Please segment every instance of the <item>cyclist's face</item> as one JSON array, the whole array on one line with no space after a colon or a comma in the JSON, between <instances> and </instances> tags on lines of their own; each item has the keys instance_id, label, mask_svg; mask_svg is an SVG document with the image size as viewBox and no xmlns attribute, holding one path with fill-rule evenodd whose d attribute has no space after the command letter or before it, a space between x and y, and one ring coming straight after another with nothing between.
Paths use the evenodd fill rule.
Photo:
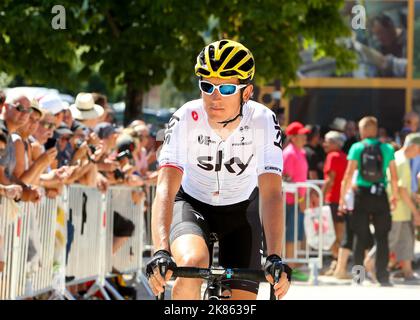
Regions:
<instances>
[{"instance_id":1,"label":"cyclist's face","mask_svg":"<svg viewBox=\"0 0 420 320\"><path fill-rule=\"evenodd\" d=\"M203 103L204 101L204 107L210 120L217 121L223 121L227 119L235 117L238 114L240 106L240 96L241 92L239 89L237 93L229 96L222 96L218 90L214 90L214 92L210 95L202 93ZM235 84L239 85L239 80L236 78L225 79L215 78L206 78L202 79L209 82L215 85L224 84ZM248 100L252 92L252 85L250 85L244 89L244 101Z\"/></svg>"}]
</instances>

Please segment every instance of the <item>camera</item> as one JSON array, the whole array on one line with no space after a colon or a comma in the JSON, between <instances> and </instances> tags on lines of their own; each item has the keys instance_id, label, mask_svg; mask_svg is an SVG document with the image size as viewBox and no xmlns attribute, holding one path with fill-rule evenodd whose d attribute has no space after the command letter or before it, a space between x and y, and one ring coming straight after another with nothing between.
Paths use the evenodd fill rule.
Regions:
<instances>
[{"instance_id":1,"label":"camera","mask_svg":"<svg viewBox=\"0 0 420 320\"><path fill-rule=\"evenodd\" d=\"M76 149L79 149L83 143L83 140L82 139L78 139L75 143Z\"/></svg>"},{"instance_id":2,"label":"camera","mask_svg":"<svg viewBox=\"0 0 420 320\"><path fill-rule=\"evenodd\" d=\"M121 160L125 158L126 157L130 159L132 158L132 155L130 151L129 150L125 150L121 152L116 156L116 160L120 161Z\"/></svg>"},{"instance_id":3,"label":"camera","mask_svg":"<svg viewBox=\"0 0 420 320\"><path fill-rule=\"evenodd\" d=\"M92 154L94 154L96 150L96 147L94 145L90 144L88 146Z\"/></svg>"},{"instance_id":4,"label":"camera","mask_svg":"<svg viewBox=\"0 0 420 320\"><path fill-rule=\"evenodd\" d=\"M114 178L117 180L124 180L125 176L124 171L123 173L120 169L116 169L115 171L114 169Z\"/></svg>"}]
</instances>

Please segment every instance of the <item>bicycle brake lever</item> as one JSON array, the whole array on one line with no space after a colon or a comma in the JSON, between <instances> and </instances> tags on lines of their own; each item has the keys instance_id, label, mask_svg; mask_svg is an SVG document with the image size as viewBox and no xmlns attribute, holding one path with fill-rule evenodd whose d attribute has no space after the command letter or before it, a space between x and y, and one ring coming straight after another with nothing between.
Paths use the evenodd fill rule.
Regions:
<instances>
[{"instance_id":1,"label":"bicycle brake lever","mask_svg":"<svg viewBox=\"0 0 420 320\"><path fill-rule=\"evenodd\" d=\"M165 279L167 268L168 267L164 264L158 264L159 268L160 275ZM165 298L165 286L163 286L163 292L158 295L157 300L164 300Z\"/></svg>"}]
</instances>

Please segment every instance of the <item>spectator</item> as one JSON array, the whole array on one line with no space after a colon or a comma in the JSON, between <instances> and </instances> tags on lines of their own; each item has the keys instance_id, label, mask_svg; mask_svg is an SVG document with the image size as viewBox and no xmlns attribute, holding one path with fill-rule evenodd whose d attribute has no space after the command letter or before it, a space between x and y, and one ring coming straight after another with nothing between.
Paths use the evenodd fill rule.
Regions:
<instances>
[{"instance_id":1,"label":"spectator","mask_svg":"<svg viewBox=\"0 0 420 320\"><path fill-rule=\"evenodd\" d=\"M397 262L401 262L402 270L401 276L406 280L411 280L415 279L412 267L412 261L414 258L414 230L412 221L414 217L415 225L420 226L420 212L417 210L411 189L411 180L412 178L410 166L410 159L412 159L420 154L420 133L411 133L406 137L403 148L395 153L395 159L398 176L399 200L394 211L392 211L392 228L389 237L389 241L390 251L395 253Z\"/></svg>"},{"instance_id":2,"label":"spectator","mask_svg":"<svg viewBox=\"0 0 420 320\"><path fill-rule=\"evenodd\" d=\"M103 114L98 121L101 122L106 122L111 124L114 123L115 119L114 120L115 116L114 115L115 113L111 107L109 106L108 101L106 96L98 93L92 93L93 98L95 104L100 106L104 109L104 113Z\"/></svg>"},{"instance_id":3,"label":"spectator","mask_svg":"<svg viewBox=\"0 0 420 320\"><path fill-rule=\"evenodd\" d=\"M381 126L378 130L378 138L381 143L391 143L392 141L391 137L390 137L386 128L382 127Z\"/></svg>"},{"instance_id":4,"label":"spectator","mask_svg":"<svg viewBox=\"0 0 420 320\"><path fill-rule=\"evenodd\" d=\"M52 139L56 125L55 118L53 114L49 112L45 112L43 117L40 121L39 125L33 134L32 145L32 158L35 162L46 150L44 146L51 137Z\"/></svg>"},{"instance_id":5,"label":"spectator","mask_svg":"<svg viewBox=\"0 0 420 320\"><path fill-rule=\"evenodd\" d=\"M74 120L73 119L72 114L69 108L70 107L66 107L64 111L64 114L63 121L68 128L71 128Z\"/></svg>"},{"instance_id":6,"label":"spectator","mask_svg":"<svg viewBox=\"0 0 420 320\"><path fill-rule=\"evenodd\" d=\"M56 141L56 147L58 151L57 158L58 163L57 164L58 168L65 166L70 165L74 152L74 148L71 142L74 138L74 134L66 124L65 122L62 122L55 131L54 133Z\"/></svg>"},{"instance_id":7,"label":"spectator","mask_svg":"<svg viewBox=\"0 0 420 320\"><path fill-rule=\"evenodd\" d=\"M340 198L340 192L341 184L347 164L346 154L341 150L345 141L345 137L343 134L336 131L329 131L325 137L324 148L327 155L324 167L324 175L325 183L323 186L323 192L325 201L330 207L333 219L336 236L336 239L331 249L333 258L333 261L329 269L325 275L333 275L336 268L338 256L339 247L343 239L344 231L344 216L338 213L338 206Z\"/></svg>"},{"instance_id":8,"label":"spectator","mask_svg":"<svg viewBox=\"0 0 420 320\"><path fill-rule=\"evenodd\" d=\"M284 166L283 173L283 177L286 182L304 182L307 180L308 168L308 164L304 148L307 138L306 134L309 134L309 129L305 128L300 122L292 122L286 129L286 135L289 137L290 141L289 145L284 149L283 156ZM303 224L304 218L303 213L305 209L305 190L301 187L298 191L298 199L296 199L293 194L287 193L286 196L286 258L294 258L295 254L294 249L295 236L297 238L299 248L304 236ZM296 268L293 268L293 278L296 279L306 281L308 280L308 276ZM296 200L297 200L298 215L297 220L298 224L297 228L298 234L294 234L295 226L295 208ZM290 264L291 267L296 267L296 265Z\"/></svg>"},{"instance_id":9,"label":"spectator","mask_svg":"<svg viewBox=\"0 0 420 320\"><path fill-rule=\"evenodd\" d=\"M407 112L404 117L404 126L402 130L400 135L401 139L401 144L399 145L404 145L404 140L407 134L419 132L420 120L419 115L415 112ZM411 181L411 191L415 194L418 190L418 181L417 177L420 172L420 157L419 155L410 160L411 174L412 174Z\"/></svg>"},{"instance_id":10,"label":"spectator","mask_svg":"<svg viewBox=\"0 0 420 320\"><path fill-rule=\"evenodd\" d=\"M389 255L388 234L391 228L391 221L390 208L387 195L385 191L387 183L386 171L389 167L391 174L391 184L393 192L391 199L391 210L395 207L398 191L396 167L394 157L394 151L391 145L380 143L377 138L378 130L378 126L376 118L372 117L366 117L359 121L359 129L362 141L355 144L351 147L348 157L349 161L343 181L340 196L339 210L343 212L345 208L344 203L344 196L351 186L351 182L354 171L358 168L358 173L356 181L357 188L355 196L354 210L350 222L355 235L354 261L356 265L363 265L364 257L364 251L369 241L370 234L369 224L371 220L375 228L374 239L375 237L377 248L377 258L376 262L377 278L382 287L391 285L389 281L389 275L387 268Z\"/></svg>"},{"instance_id":11,"label":"spectator","mask_svg":"<svg viewBox=\"0 0 420 320\"><path fill-rule=\"evenodd\" d=\"M104 108L97 104L95 104L94 99L92 94L88 93L79 93L76 98L75 103L70 106L71 113L74 119L79 121L92 130L95 128L96 124L100 122L100 118L104 115Z\"/></svg>"},{"instance_id":12,"label":"spectator","mask_svg":"<svg viewBox=\"0 0 420 320\"><path fill-rule=\"evenodd\" d=\"M3 196L12 199L20 199L22 195L22 187L18 185L6 185L0 184L0 196ZM5 133L4 133L0 131L0 162L2 161L1 159L6 156L7 144L8 139Z\"/></svg>"},{"instance_id":13,"label":"spectator","mask_svg":"<svg viewBox=\"0 0 420 320\"><path fill-rule=\"evenodd\" d=\"M94 130L104 147L104 154L98 162L98 170L105 174L110 173L114 173L119 167L119 163L115 160L112 159L108 156L115 150L117 143L117 139L119 134L116 127L111 124L107 122L102 122L97 125Z\"/></svg>"},{"instance_id":14,"label":"spectator","mask_svg":"<svg viewBox=\"0 0 420 320\"><path fill-rule=\"evenodd\" d=\"M407 42L405 30L396 28L391 18L384 13L373 18L371 25L371 31L379 44L378 48L380 52L372 63L378 67L378 75L382 77L389 76L393 76L404 77L406 73L406 44Z\"/></svg>"},{"instance_id":15,"label":"spectator","mask_svg":"<svg viewBox=\"0 0 420 320\"><path fill-rule=\"evenodd\" d=\"M311 180L317 180L322 179L323 175L323 170L325 158L325 153L322 147L320 131L320 126L313 126L309 125L305 127L308 128L309 132L307 139L308 143L305 145L304 149L306 153L307 163L308 161L309 169L308 178Z\"/></svg>"},{"instance_id":16,"label":"spectator","mask_svg":"<svg viewBox=\"0 0 420 320\"><path fill-rule=\"evenodd\" d=\"M346 141L343 147L343 152L347 154L351 147L354 143L358 142L358 140L357 133L358 135L356 123L353 121L347 121L346 123L344 132L346 137Z\"/></svg>"},{"instance_id":17,"label":"spectator","mask_svg":"<svg viewBox=\"0 0 420 320\"><path fill-rule=\"evenodd\" d=\"M39 180L41 174L52 162L57 154L56 150L52 149L45 152L35 161L33 161L32 152L32 146L29 137L34 134L35 134L38 129L39 123L44 114L44 112L39 107L35 99L31 104L32 111L29 118L28 124L19 128L16 133L12 134L12 139L15 145L16 159L16 165L13 174L26 184L41 184Z\"/></svg>"},{"instance_id":18,"label":"spectator","mask_svg":"<svg viewBox=\"0 0 420 320\"><path fill-rule=\"evenodd\" d=\"M48 94L40 99L39 102L40 107L45 110L50 112L54 117L54 121L57 128L62 123L64 118L66 105L64 103L60 98L58 95Z\"/></svg>"},{"instance_id":19,"label":"spectator","mask_svg":"<svg viewBox=\"0 0 420 320\"><path fill-rule=\"evenodd\" d=\"M150 135L149 128L145 125L138 125L133 128L136 136L139 140L139 142L138 147L136 151L136 166L141 175L145 177L149 174L148 171L149 166L147 156L148 158L148 153L146 147L147 147L149 143Z\"/></svg>"},{"instance_id":20,"label":"spectator","mask_svg":"<svg viewBox=\"0 0 420 320\"><path fill-rule=\"evenodd\" d=\"M6 154L0 160L0 184L7 185L17 184L22 185L23 189L22 194L22 201L31 201L36 202L40 200L41 194L38 188L27 186L16 177L13 174L16 164L16 154L14 144L12 140L11 134L16 132L20 127L25 126L29 119L29 114L33 111L30 107L30 101L28 106L28 103L22 104L18 104L6 103L2 111L2 120L0 120L0 131L7 137Z\"/></svg>"},{"instance_id":21,"label":"spectator","mask_svg":"<svg viewBox=\"0 0 420 320\"><path fill-rule=\"evenodd\" d=\"M420 120L419 115L415 112L412 111L405 114L404 119L404 124L403 128L405 128L409 129L410 132L414 133L419 131L419 124ZM403 144L404 144L403 140L402 143Z\"/></svg>"},{"instance_id":22,"label":"spectator","mask_svg":"<svg viewBox=\"0 0 420 320\"><path fill-rule=\"evenodd\" d=\"M6 96L4 92L0 90L0 113L1 113L3 106L6 101Z\"/></svg>"}]
</instances>

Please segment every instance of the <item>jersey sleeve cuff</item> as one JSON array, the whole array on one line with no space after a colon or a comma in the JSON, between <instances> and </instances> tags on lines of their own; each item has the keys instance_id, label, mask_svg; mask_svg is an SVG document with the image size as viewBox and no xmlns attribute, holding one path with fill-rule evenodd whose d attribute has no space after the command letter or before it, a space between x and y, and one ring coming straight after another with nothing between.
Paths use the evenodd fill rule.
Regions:
<instances>
[{"instance_id":1,"label":"jersey sleeve cuff","mask_svg":"<svg viewBox=\"0 0 420 320\"><path fill-rule=\"evenodd\" d=\"M182 174L184 171L182 167L176 164L166 163L167 164L163 164L159 166L159 169L166 167L170 167L178 169L180 171L181 171Z\"/></svg>"},{"instance_id":2,"label":"jersey sleeve cuff","mask_svg":"<svg viewBox=\"0 0 420 320\"><path fill-rule=\"evenodd\" d=\"M258 176L265 173L272 173L276 174L280 176L282 176L282 168L279 167L274 165L265 165L267 166L257 168L257 174Z\"/></svg>"}]
</instances>

